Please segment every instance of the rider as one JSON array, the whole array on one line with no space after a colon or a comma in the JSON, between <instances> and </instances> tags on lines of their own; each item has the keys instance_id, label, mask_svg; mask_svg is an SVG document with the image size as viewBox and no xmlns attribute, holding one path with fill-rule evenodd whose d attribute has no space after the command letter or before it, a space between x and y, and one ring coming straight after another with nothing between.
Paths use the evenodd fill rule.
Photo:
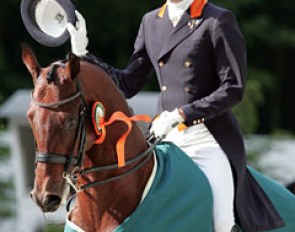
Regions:
<instances>
[{"instance_id":1,"label":"rider","mask_svg":"<svg viewBox=\"0 0 295 232\"><path fill-rule=\"evenodd\" d=\"M172 141L188 154L206 175L212 189L214 201L214 227L216 232L223 232L236 231L235 223L237 220L246 232L253 232L281 227L284 223L265 194L246 168L246 159L244 145L239 125L230 109L241 101L244 92L247 66L245 44L236 19L232 12L203 0L168 0L163 6L146 14L143 18L134 47L134 51L126 68L122 70L107 65L106 71L114 78L126 97L130 98L139 92L150 77L149 73L153 68L156 72L161 91L158 107L159 117L153 121L150 131L158 137L164 137L168 141ZM76 28L70 23L67 27L71 35L72 52L78 56L88 56L87 46L88 42L85 21L80 14L76 12L79 22ZM185 129L179 130L177 124L185 125Z\"/></svg>"}]
</instances>

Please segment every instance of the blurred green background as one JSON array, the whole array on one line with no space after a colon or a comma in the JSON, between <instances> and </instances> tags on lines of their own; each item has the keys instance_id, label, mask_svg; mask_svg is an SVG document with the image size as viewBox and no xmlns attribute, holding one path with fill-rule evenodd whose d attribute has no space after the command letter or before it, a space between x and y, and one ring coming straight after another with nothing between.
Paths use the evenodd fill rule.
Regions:
<instances>
[{"instance_id":1,"label":"blurred green background","mask_svg":"<svg viewBox=\"0 0 295 232\"><path fill-rule=\"evenodd\" d=\"M252 0L212 0L212 2L231 9L236 15L247 44L248 56L248 82L247 91L244 101L235 110L245 133L258 133L267 134L274 133L295 134L295 121L293 117L295 110L294 104L295 94L294 88L295 84L293 65L295 58L295 5L292 0L271 1L263 0L256 1ZM89 50L109 63L117 67L125 67L133 50L133 45L141 19L144 13L163 4L164 0L143 1L127 0L103 0L91 1L73 0L74 4L86 19L89 39ZM47 65L56 59L63 58L70 49L69 43L57 48L50 48L40 45L30 37L23 25L19 9L21 0L2 0L0 11L0 97L1 103L18 88L32 88L31 80L21 60L20 42L25 42L30 44L34 49L42 65ZM146 86L145 90L157 90L156 78Z\"/></svg>"}]
</instances>

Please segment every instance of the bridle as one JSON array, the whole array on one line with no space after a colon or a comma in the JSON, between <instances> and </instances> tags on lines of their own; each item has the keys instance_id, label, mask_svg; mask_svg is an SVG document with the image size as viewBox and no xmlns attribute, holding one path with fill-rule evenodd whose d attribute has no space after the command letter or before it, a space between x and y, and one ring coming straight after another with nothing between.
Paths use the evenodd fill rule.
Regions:
<instances>
[{"instance_id":1,"label":"bridle","mask_svg":"<svg viewBox=\"0 0 295 232\"><path fill-rule=\"evenodd\" d=\"M76 89L77 89L76 93L65 99L51 103L43 103L36 100L33 96L33 90L31 96L32 102L38 106L42 108L50 109L54 110L66 104L70 103L79 97L82 104L81 104L80 108L79 113L78 125L76 130L74 144L72 150L69 154L62 154L43 152L39 152L36 145L36 152L35 163L42 162L40 163L64 164L64 177L66 178L68 175L68 171L71 166L74 166L77 171L82 165L83 161L83 157L85 152L86 136L86 127L87 105L85 99L82 93L80 84L78 80L76 80ZM75 157L74 154L77 140L79 143L78 153Z\"/></svg>"},{"instance_id":2,"label":"bridle","mask_svg":"<svg viewBox=\"0 0 295 232\"><path fill-rule=\"evenodd\" d=\"M76 180L80 177L86 174L93 172L106 171L115 169L119 168L117 163L110 165L86 168L83 168L83 158L85 153L86 135L86 120L88 109L85 98L81 89L81 86L77 78L75 80L77 92L67 98L56 102L50 103L43 103L36 100L33 96L33 90L31 96L33 103L42 108L50 109L54 110L63 105L68 104L78 98L80 99L81 103L79 114L79 120L78 125L76 131L74 145L71 154L62 154L43 152L39 152L36 145L36 154L35 163L42 162L40 163L64 164L64 172L63 176L76 192L102 184L117 180L130 174L134 172L140 168L149 160L153 153L152 152L160 141L161 140L153 140L148 141L149 146L146 150L134 157L130 159L125 161L125 166L127 166L139 162L135 166L128 170L116 176L110 177L106 179L98 181L91 182L87 184L76 186ZM76 144L78 140L79 147L77 156L74 156L74 152ZM74 167L73 171L69 172L69 167Z\"/></svg>"}]
</instances>

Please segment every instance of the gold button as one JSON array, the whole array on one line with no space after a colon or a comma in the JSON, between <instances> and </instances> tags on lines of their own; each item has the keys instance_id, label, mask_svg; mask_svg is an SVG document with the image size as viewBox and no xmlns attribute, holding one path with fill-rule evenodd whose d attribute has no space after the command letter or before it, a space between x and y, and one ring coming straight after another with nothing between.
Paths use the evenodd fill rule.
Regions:
<instances>
[{"instance_id":1,"label":"gold button","mask_svg":"<svg viewBox=\"0 0 295 232\"><path fill-rule=\"evenodd\" d=\"M198 123L197 120L193 120L193 123L194 125Z\"/></svg>"},{"instance_id":2,"label":"gold button","mask_svg":"<svg viewBox=\"0 0 295 232\"><path fill-rule=\"evenodd\" d=\"M161 68L165 65L163 61L160 61L158 64L160 68L161 66Z\"/></svg>"},{"instance_id":3,"label":"gold button","mask_svg":"<svg viewBox=\"0 0 295 232\"><path fill-rule=\"evenodd\" d=\"M162 86L161 89L161 91L167 91L167 86Z\"/></svg>"},{"instance_id":4,"label":"gold button","mask_svg":"<svg viewBox=\"0 0 295 232\"><path fill-rule=\"evenodd\" d=\"M197 120L198 124L202 123L201 119L199 119Z\"/></svg>"},{"instance_id":5,"label":"gold button","mask_svg":"<svg viewBox=\"0 0 295 232\"><path fill-rule=\"evenodd\" d=\"M191 90L191 88L189 87L184 87L184 91L186 92L190 92Z\"/></svg>"},{"instance_id":6,"label":"gold button","mask_svg":"<svg viewBox=\"0 0 295 232\"><path fill-rule=\"evenodd\" d=\"M188 68L192 67L192 63L189 61L185 61L184 64L185 67Z\"/></svg>"},{"instance_id":7,"label":"gold button","mask_svg":"<svg viewBox=\"0 0 295 232\"><path fill-rule=\"evenodd\" d=\"M202 118L201 120L203 124L205 120L205 119L206 118Z\"/></svg>"}]
</instances>

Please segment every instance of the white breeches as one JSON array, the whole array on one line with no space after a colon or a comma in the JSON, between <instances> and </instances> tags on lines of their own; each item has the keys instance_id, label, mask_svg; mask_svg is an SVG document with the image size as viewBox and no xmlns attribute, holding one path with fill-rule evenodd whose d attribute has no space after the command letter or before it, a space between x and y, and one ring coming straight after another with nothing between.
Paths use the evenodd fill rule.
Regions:
<instances>
[{"instance_id":1,"label":"white breeches","mask_svg":"<svg viewBox=\"0 0 295 232\"><path fill-rule=\"evenodd\" d=\"M234 212L234 186L232 173L229 161L226 155L221 148L207 128L204 124L197 124L179 132L177 128L173 129L166 137L165 141L169 141L175 144L191 157L193 161L197 164L207 177L211 187L213 195L213 207L214 229L215 232L230 232L235 223Z\"/></svg>"}]
</instances>

